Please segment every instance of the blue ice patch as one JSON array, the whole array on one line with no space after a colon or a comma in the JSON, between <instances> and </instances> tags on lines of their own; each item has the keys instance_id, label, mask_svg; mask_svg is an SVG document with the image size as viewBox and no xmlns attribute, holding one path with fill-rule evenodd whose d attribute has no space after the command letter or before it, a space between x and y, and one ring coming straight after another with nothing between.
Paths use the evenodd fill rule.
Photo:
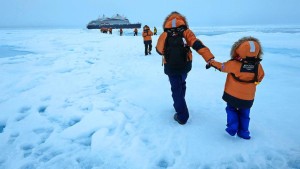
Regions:
<instances>
[{"instance_id":1,"label":"blue ice patch","mask_svg":"<svg viewBox=\"0 0 300 169\"><path fill-rule=\"evenodd\" d=\"M277 54L285 56L296 57L300 57L300 49L296 48L264 48L264 53L270 53Z\"/></svg>"},{"instance_id":2,"label":"blue ice patch","mask_svg":"<svg viewBox=\"0 0 300 169\"><path fill-rule=\"evenodd\" d=\"M5 127L5 125L0 123L0 133L2 133Z\"/></svg>"},{"instance_id":3,"label":"blue ice patch","mask_svg":"<svg viewBox=\"0 0 300 169\"><path fill-rule=\"evenodd\" d=\"M33 52L18 50L17 47L13 46L3 45L5 46L0 46L0 58L9 57L17 56L18 55L23 55L30 54Z\"/></svg>"}]
</instances>

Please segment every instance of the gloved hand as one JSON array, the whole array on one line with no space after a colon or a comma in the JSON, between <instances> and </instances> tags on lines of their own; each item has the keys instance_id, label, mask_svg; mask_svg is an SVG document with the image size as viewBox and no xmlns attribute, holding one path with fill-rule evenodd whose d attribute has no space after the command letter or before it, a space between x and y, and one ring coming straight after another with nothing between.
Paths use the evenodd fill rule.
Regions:
<instances>
[{"instance_id":1,"label":"gloved hand","mask_svg":"<svg viewBox=\"0 0 300 169\"><path fill-rule=\"evenodd\" d=\"M211 64L214 60L214 58L211 58L211 59L207 61L206 68L207 69L211 68L212 65Z\"/></svg>"},{"instance_id":2,"label":"gloved hand","mask_svg":"<svg viewBox=\"0 0 300 169\"><path fill-rule=\"evenodd\" d=\"M211 66L208 62L205 67L206 67L206 69L212 68L211 67Z\"/></svg>"}]
</instances>

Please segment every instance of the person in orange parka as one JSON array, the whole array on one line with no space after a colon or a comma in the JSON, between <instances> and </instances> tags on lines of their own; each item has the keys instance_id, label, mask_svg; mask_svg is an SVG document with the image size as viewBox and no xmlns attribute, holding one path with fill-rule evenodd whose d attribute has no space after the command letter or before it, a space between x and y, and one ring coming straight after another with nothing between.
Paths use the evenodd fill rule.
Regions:
<instances>
[{"instance_id":1,"label":"person in orange parka","mask_svg":"<svg viewBox=\"0 0 300 169\"><path fill-rule=\"evenodd\" d=\"M214 58L213 54L210 51L195 35L189 28L186 18L178 12L175 11L167 16L163 24L163 28L164 32L160 35L156 46L156 50L159 54L163 56L164 71L166 75L168 75L171 87L173 101L174 103L173 105L176 112L174 115L174 120L178 122L179 124L184 125L187 121L189 117L189 113L186 102L185 98L186 88L186 83L187 73L191 70L192 66L192 51L189 49L187 53L186 63L183 68L177 69L173 69L171 65L165 57L167 53L165 48L165 44L168 34L167 30L174 29L183 29L183 40L187 42L185 44L188 48L192 47L197 53L201 55L206 62L208 62Z\"/></svg>"},{"instance_id":2,"label":"person in orange parka","mask_svg":"<svg viewBox=\"0 0 300 169\"><path fill-rule=\"evenodd\" d=\"M104 27L99 30L103 33L107 33L108 30L109 29Z\"/></svg>"},{"instance_id":3,"label":"person in orange parka","mask_svg":"<svg viewBox=\"0 0 300 169\"><path fill-rule=\"evenodd\" d=\"M244 37L235 42L232 47L231 52L231 60L224 63L216 62L218 61L213 60L208 64L223 72L227 72L227 77L225 85L225 90L222 98L227 104L226 110L227 114L227 126L226 130L232 137L236 134L240 137L246 139L250 139L249 125L250 119L250 109L253 104L256 90L256 86L261 82L264 77L264 71L262 66L260 63L262 54L263 54L261 45L258 39L251 37Z\"/></svg>"},{"instance_id":4,"label":"person in orange parka","mask_svg":"<svg viewBox=\"0 0 300 169\"><path fill-rule=\"evenodd\" d=\"M152 44L152 40L151 35L152 37L153 33L150 29L148 25L145 25L143 28L143 33L142 35L144 40L145 50L145 55L146 55L150 54L151 56Z\"/></svg>"}]
</instances>

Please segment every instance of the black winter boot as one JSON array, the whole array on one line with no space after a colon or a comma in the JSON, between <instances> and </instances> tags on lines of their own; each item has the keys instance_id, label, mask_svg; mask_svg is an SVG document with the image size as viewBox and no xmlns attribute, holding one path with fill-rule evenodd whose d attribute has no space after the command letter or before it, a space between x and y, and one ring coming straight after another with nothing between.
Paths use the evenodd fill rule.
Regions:
<instances>
[{"instance_id":1,"label":"black winter boot","mask_svg":"<svg viewBox=\"0 0 300 169\"><path fill-rule=\"evenodd\" d=\"M182 125L186 124L186 122L182 122L178 119L177 115L178 117L177 113L175 114L174 115L174 120L178 122L178 123Z\"/></svg>"}]
</instances>

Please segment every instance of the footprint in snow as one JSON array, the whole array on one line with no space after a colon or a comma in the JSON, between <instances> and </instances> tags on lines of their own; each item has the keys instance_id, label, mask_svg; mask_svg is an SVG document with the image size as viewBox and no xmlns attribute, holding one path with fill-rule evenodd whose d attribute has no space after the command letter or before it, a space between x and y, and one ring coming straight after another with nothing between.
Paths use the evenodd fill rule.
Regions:
<instances>
[{"instance_id":1,"label":"footprint in snow","mask_svg":"<svg viewBox=\"0 0 300 169\"><path fill-rule=\"evenodd\" d=\"M41 114L44 114L47 108L47 106L41 106L38 108L38 112Z\"/></svg>"},{"instance_id":2,"label":"footprint in snow","mask_svg":"<svg viewBox=\"0 0 300 169\"><path fill-rule=\"evenodd\" d=\"M34 147L34 145L30 144L25 144L20 147L21 149L22 151L23 149L23 155L25 158L31 155L32 154L32 150Z\"/></svg>"},{"instance_id":3,"label":"footprint in snow","mask_svg":"<svg viewBox=\"0 0 300 169\"><path fill-rule=\"evenodd\" d=\"M169 165L167 161L163 159L162 159L158 162L157 166L161 168L168 168Z\"/></svg>"},{"instance_id":4,"label":"footprint in snow","mask_svg":"<svg viewBox=\"0 0 300 169\"><path fill-rule=\"evenodd\" d=\"M46 162L45 163L49 161L59 155L63 154L63 152L59 150L49 150L51 151L43 152L43 154L40 158L41 163L42 162Z\"/></svg>"},{"instance_id":5,"label":"footprint in snow","mask_svg":"<svg viewBox=\"0 0 300 169\"><path fill-rule=\"evenodd\" d=\"M69 120L68 124L68 127L70 127L80 122L81 120L81 118L79 117L73 117Z\"/></svg>"},{"instance_id":6,"label":"footprint in snow","mask_svg":"<svg viewBox=\"0 0 300 169\"><path fill-rule=\"evenodd\" d=\"M30 106L26 106L24 107L23 107L20 109L18 113L19 113L15 119L16 122L17 120L17 122L22 120L28 116L28 112L32 109L31 108Z\"/></svg>"},{"instance_id":7,"label":"footprint in snow","mask_svg":"<svg viewBox=\"0 0 300 169\"><path fill-rule=\"evenodd\" d=\"M1 124L0 122L0 133L1 133L5 130L3 129L7 126L5 124Z\"/></svg>"},{"instance_id":8,"label":"footprint in snow","mask_svg":"<svg viewBox=\"0 0 300 169\"><path fill-rule=\"evenodd\" d=\"M90 131L90 132L83 135L73 140L73 142L74 142L82 146L89 147L91 146L92 140L92 136L94 135L95 131Z\"/></svg>"},{"instance_id":9,"label":"footprint in snow","mask_svg":"<svg viewBox=\"0 0 300 169\"><path fill-rule=\"evenodd\" d=\"M8 143L10 144L14 143L17 138L19 137L19 133L12 133L9 137Z\"/></svg>"},{"instance_id":10,"label":"footprint in snow","mask_svg":"<svg viewBox=\"0 0 300 169\"><path fill-rule=\"evenodd\" d=\"M94 64L94 62L88 60L84 61L89 64Z\"/></svg>"},{"instance_id":11,"label":"footprint in snow","mask_svg":"<svg viewBox=\"0 0 300 169\"><path fill-rule=\"evenodd\" d=\"M53 129L51 128L36 128L38 129L34 129L33 132L38 135L40 136L40 140L39 144L45 143L46 141L50 136L53 131Z\"/></svg>"},{"instance_id":12,"label":"footprint in snow","mask_svg":"<svg viewBox=\"0 0 300 169\"><path fill-rule=\"evenodd\" d=\"M99 93L107 93L105 92L109 91L109 85L105 84L100 84L102 85L99 85L95 88L101 92Z\"/></svg>"}]
</instances>

